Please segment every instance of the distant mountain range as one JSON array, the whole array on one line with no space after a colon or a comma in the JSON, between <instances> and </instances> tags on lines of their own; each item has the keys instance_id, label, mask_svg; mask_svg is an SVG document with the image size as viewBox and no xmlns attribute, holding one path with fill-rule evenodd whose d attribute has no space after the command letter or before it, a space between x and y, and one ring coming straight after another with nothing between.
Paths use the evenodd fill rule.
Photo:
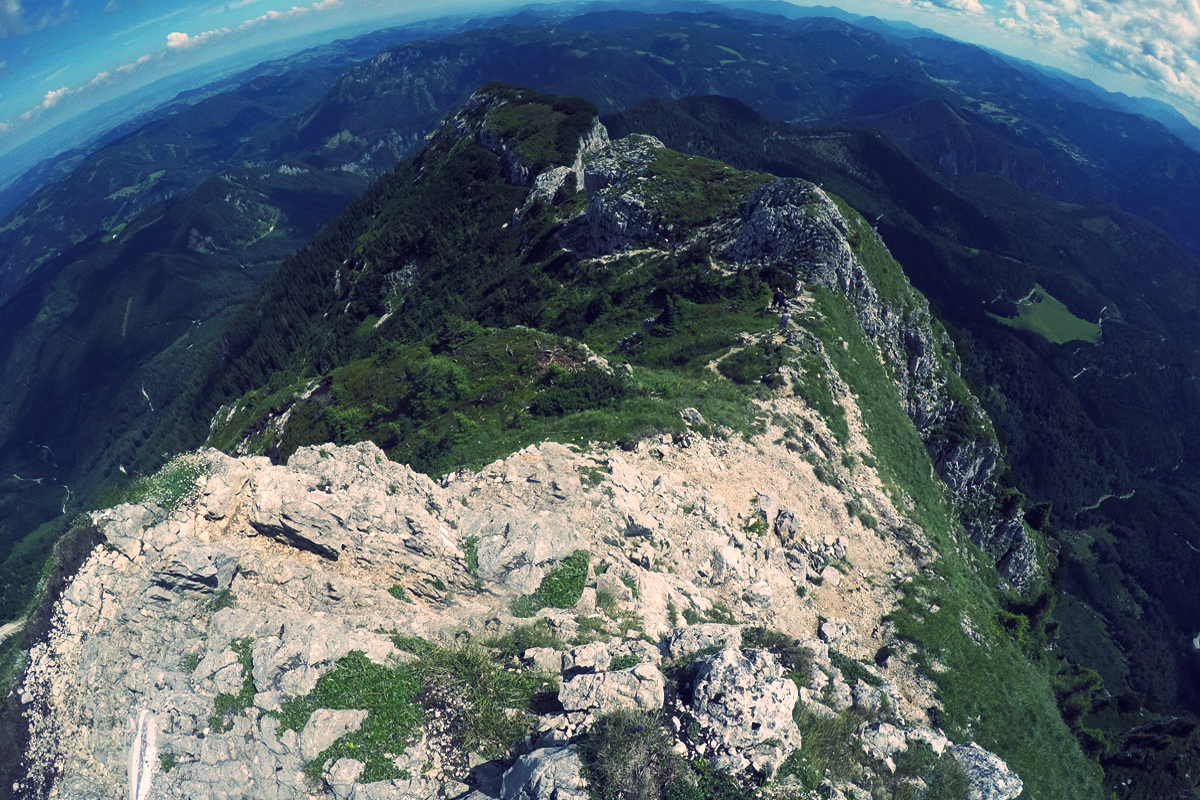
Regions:
<instances>
[{"instance_id":1,"label":"distant mountain range","mask_svg":"<svg viewBox=\"0 0 1200 800\"><path fill-rule=\"evenodd\" d=\"M775 3L719 7L688 3L676 10L534 8L436 36L389 31L273 63L179 100L87 153L68 154L13 187L10 198L32 191L0 224L0 475L0 537L7 547L38 530L11 554L1 573L4 613L15 615L31 592L61 509L72 513L129 473L153 471L166 454L201 444L217 408L264 386L278 392L300 377L319 379L343 364L340 338L305 338L303 321L258 289L286 259L346 205L425 142L425 135L485 81L502 80L592 101L613 134L652 133L677 150L721 159L737 167L817 180L868 219L956 337L970 381L999 428L1017 486L1057 531L1045 546L1059 589L1060 648L1101 673L1110 694L1153 709L1196 708L1199 661L1190 640L1200 625L1192 578L1200 564L1200 458L1196 454L1200 333L1200 248L1193 212L1200 204L1200 156L1195 129L1159 106L1101 93L1093 86L923 31L831 16L774 17ZM249 315L275 333L278 343L247 359L241 338ZM403 265L377 279L405 281Z\"/></svg>"}]
</instances>

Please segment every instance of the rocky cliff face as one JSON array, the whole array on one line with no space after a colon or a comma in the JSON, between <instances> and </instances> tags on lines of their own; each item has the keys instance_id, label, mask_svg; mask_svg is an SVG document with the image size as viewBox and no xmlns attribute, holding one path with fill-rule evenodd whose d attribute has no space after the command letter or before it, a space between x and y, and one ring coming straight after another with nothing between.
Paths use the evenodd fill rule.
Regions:
<instances>
[{"instance_id":1,"label":"rocky cliff face","mask_svg":"<svg viewBox=\"0 0 1200 800\"><path fill-rule=\"evenodd\" d=\"M962 509L962 520L974 542L992 557L1002 575L1017 587L1025 587L1037 576L1036 548L1017 511L1001 509L997 479L1003 460L991 422L961 381L959 360L949 335L933 318L926 300L906 285L889 297L883 296L856 251L866 246L885 251L876 233L860 220L853 227L830 198L816 185L796 178L767 182L751 192L734 227L723 220L699 231L674 231L659 208L664 188L651 166L664 145L655 137L634 135L615 142L597 141L584 158L584 188L588 195L585 235L572 243L592 255L606 255L650 242L656 244L680 236L706 240L735 270L750 264L770 264L795 275L797 280L825 287L849 299L862 328L888 368L910 419L920 432L936 468Z\"/></svg>"},{"instance_id":2,"label":"rocky cliff face","mask_svg":"<svg viewBox=\"0 0 1200 800\"><path fill-rule=\"evenodd\" d=\"M795 270L799 278L821 285L848 298L859 323L887 366L910 418L922 437L938 472L963 509L963 521L976 544L992 556L1002 574L1017 586L1025 586L1037 575L1036 551L1018 516L998 514L996 478L1003 459L993 429L979 403L968 391L954 392L951 381L959 381L960 364L950 337L932 318L927 301L911 291L888 298L883 297L851 245L851 240L873 239L871 247L884 248L874 231L860 223L854 230L823 190L805 181L779 180L756 189L744 204L742 228L724 254L736 262L770 262Z\"/></svg>"},{"instance_id":3,"label":"rocky cliff face","mask_svg":"<svg viewBox=\"0 0 1200 800\"><path fill-rule=\"evenodd\" d=\"M205 467L194 490L170 512L153 503L120 506L94 515L104 539L63 594L50 637L36 649L20 692L33 732L24 797L130 797L547 798L586 797L577 743L616 711L664 714L675 750L741 778L776 774L803 744L793 707L818 720L852 708L860 722L852 742L881 775L910 747L954 758L980 796L1014 798L1022 784L999 760L974 745L951 746L930 718L938 704L884 618L896 604L896 586L923 572L929 544L901 522L870 468L834 468L878 522L874 530L848 514L844 497L773 439L777 429L751 441L684 436L643 443L632 453L547 444L526 449L477 473L461 472L439 483L387 460L373 444L302 449L286 467L209 451L190 457ZM521 648L508 670L540 676L552 690L536 710L511 709L526 733L504 754L483 755L460 734L468 712L461 697L439 696L433 679L411 703L418 720L410 734L371 753L337 748L384 711L382 699L344 704L315 699L299 724L289 715L352 664L400 675L414 662L417 639L460 650L527 623L512 612L547 594L570 566L576 582L536 617L555 645ZM776 418L808 419L819 437L822 425L802 403L775 400ZM381 757L395 770L387 780L371 780L363 770ZM854 782L827 783L825 791L858 797ZM869 456L857 426L848 450ZM870 658L884 645L895 654L873 666ZM800 791L794 776L779 785Z\"/></svg>"},{"instance_id":4,"label":"rocky cliff face","mask_svg":"<svg viewBox=\"0 0 1200 800\"><path fill-rule=\"evenodd\" d=\"M561 158L568 163L539 168L528 152L529 126L496 125L494 117L525 90L482 89L444 123L436 135L443 142L474 141L498 157L509 183L529 189L524 203L513 211L511 224L517 227L536 202L548 203L563 192L583 192L588 203L564 224L557 240L575 256L605 259L631 253L675 253L677 249L707 249L713 268L730 273L766 266L805 284L823 287L848 299L858 322L888 371L907 414L921 436L938 474L952 493L964 528L1014 587L1027 588L1040 573L1034 539L1025 529L1020 504L1007 502L999 480L1005 463L991 422L960 376L960 362L951 338L931 314L928 302L899 275L899 266L870 266L869 261L891 262L877 233L862 219L846 215L820 187L800 179L771 180L766 174L747 182L738 214L709 216L695 210L715 185L733 183L735 172L713 161L707 172L672 162L676 155L653 136L633 135L611 142L605 127L595 120ZM803 298L793 298L793 313L804 307Z\"/></svg>"}]
</instances>

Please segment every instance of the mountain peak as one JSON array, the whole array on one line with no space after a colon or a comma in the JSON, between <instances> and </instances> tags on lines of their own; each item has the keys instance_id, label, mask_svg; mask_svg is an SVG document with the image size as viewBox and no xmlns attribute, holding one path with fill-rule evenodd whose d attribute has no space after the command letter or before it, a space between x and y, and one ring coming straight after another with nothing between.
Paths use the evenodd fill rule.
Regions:
<instances>
[{"instance_id":1,"label":"mountain peak","mask_svg":"<svg viewBox=\"0 0 1200 800\"><path fill-rule=\"evenodd\" d=\"M576 760L597 771L623 763L626 755L587 755L623 726L652 732L676 773L703 796L791 775L800 791L857 786L893 793L946 781L1000 798L1058 783L1044 762L1083 759L1024 649L1046 641L1046 619L1027 617L1021 639L994 624L997 585L1027 587L1044 573L1018 498L1004 493L996 434L960 376L953 344L867 222L818 186L676 152L641 133L611 141L587 102L489 83L429 139L427 147L369 190L269 280L227 333L224 349L271 378L214 416L210 441L248 457L200 453L205 470L168 468L150 481L149 502L118 507L94 517L105 542L62 589L56 623L24 686L49 721L32 731L36 764L70 764L54 791L109 794L118 779L109 758L132 727L131 795L155 784L192 797L220 796L249 769L285 797L307 791L302 774L339 797L352 792L461 796L468 778L507 798L528 797L521 774ZM994 726L1014 709L1047 721L1034 748ZM838 719L837 753L805 748L796 725L817 726ZM471 693L501 673L522 688L507 710ZM519 661L498 667L475 647L491 635ZM54 705L79 691L95 665L102 699ZM129 686L144 703L124 720L115 705ZM958 739L981 738L1005 759L969 745L947 746L949 724ZM943 681L971 697L937 709ZM685 658L679 640L721 651ZM565 768L564 791L582 789L581 773ZM982 687L983 660L1004 672ZM568 641L565 656L535 645ZM134 635L155 618L154 638ZM253 368L232 376L256 386ZM1005 681L1038 691L1002 692ZM162 485L184 490L161 501ZM101 659L82 652L105 642Z\"/></svg>"}]
</instances>

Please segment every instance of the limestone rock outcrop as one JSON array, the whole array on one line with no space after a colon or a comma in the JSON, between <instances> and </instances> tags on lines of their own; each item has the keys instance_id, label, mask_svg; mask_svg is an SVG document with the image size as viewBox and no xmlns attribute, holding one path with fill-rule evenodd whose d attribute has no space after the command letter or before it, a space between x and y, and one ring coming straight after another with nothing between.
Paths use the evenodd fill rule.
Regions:
<instances>
[{"instance_id":1,"label":"limestone rock outcrop","mask_svg":"<svg viewBox=\"0 0 1200 800\"><path fill-rule=\"evenodd\" d=\"M902 693L887 672L862 663L878 646L871 634L896 602L889 575L921 572L879 479L864 466L846 478L883 527L871 530L847 515L842 496L769 435L755 441L683 438L644 443L631 451L581 451L552 442L523 450L476 473L460 472L438 483L390 461L372 444L302 448L286 466L209 451L193 456L207 464L193 492L175 507L119 506L94 516L104 538L63 592L48 640L36 648L20 691L32 729L29 774L28 796L115 797L134 784L156 797L218 798L244 794L288 800L312 797L314 768L324 797L449 799L478 788L501 798L585 797L574 746L606 714L625 708L662 715L679 737L678 748L732 774L763 775L776 771L804 740L792 709L827 718L851 706L936 738L923 710L934 704L929 685L909 680ZM456 725L446 699L430 698L427 727L392 748L400 778L366 781L368 759L335 747L369 725L370 708L319 706L295 724L291 710L347 659L398 671L418 656L398 646L395 634L455 647L525 623L510 611L581 550L588 554L586 584L571 607L536 611L545 630L574 647L530 647L510 668L543 674L556 689L540 709L515 763L438 750L437 719ZM806 656L802 662L744 642L757 628L783 631ZM811 559L834 557L855 565L838 588L810 574ZM834 656L855 657L872 684L844 676ZM823 619L850 618L827 643L814 636ZM778 413L807 413L781 399ZM690 676L685 698L680 690L680 669Z\"/></svg>"},{"instance_id":2,"label":"limestone rock outcrop","mask_svg":"<svg viewBox=\"0 0 1200 800\"><path fill-rule=\"evenodd\" d=\"M538 750L520 757L511 769L504 775L501 791L505 800L588 800L589 796L586 790L586 782L581 774L581 764L574 748L570 746Z\"/></svg>"},{"instance_id":3,"label":"limestone rock outcrop","mask_svg":"<svg viewBox=\"0 0 1200 800\"><path fill-rule=\"evenodd\" d=\"M1019 777L1009 769L1002 759L973 742L952 746L948 752L962 767L967 776L969 783L968 800L1014 800L1023 790L1023 783Z\"/></svg>"},{"instance_id":4,"label":"limestone rock outcrop","mask_svg":"<svg viewBox=\"0 0 1200 800\"><path fill-rule=\"evenodd\" d=\"M975 397L954 385L961 367L948 333L934 322L926 300L912 293L885 298L855 254L850 242L878 235L863 224L853 230L836 205L818 186L799 179L780 179L756 188L743 204L741 226L724 248L723 256L737 263L768 263L792 270L805 282L821 285L849 300L863 331L889 366L908 415L919 432L939 474L963 509L963 524L972 530L973 539L993 557L1000 572L1016 586L1025 586L1034 578L1037 568L1033 543L1022 527L1009 525L1009 518L999 511L997 477L1002 458L991 424ZM882 250L882 241L873 244Z\"/></svg>"},{"instance_id":5,"label":"limestone rock outcrop","mask_svg":"<svg viewBox=\"0 0 1200 800\"><path fill-rule=\"evenodd\" d=\"M750 766L759 771L775 772L791 752L800 747L801 734L793 718L792 710L798 699L798 686L785 676L785 671L776 657L764 651L727 648L696 663L691 708L693 717L707 730L717 755L713 765L730 772L739 772Z\"/></svg>"}]
</instances>

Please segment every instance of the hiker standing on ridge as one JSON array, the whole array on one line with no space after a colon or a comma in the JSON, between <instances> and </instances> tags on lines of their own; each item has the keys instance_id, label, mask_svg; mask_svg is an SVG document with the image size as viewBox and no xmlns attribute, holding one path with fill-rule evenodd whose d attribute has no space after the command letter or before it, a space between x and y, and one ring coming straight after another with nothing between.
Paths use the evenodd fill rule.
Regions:
<instances>
[{"instance_id":1,"label":"hiker standing on ridge","mask_svg":"<svg viewBox=\"0 0 1200 800\"><path fill-rule=\"evenodd\" d=\"M782 289L778 287L775 290L772 304L772 308L782 309L786 302L786 298Z\"/></svg>"}]
</instances>

